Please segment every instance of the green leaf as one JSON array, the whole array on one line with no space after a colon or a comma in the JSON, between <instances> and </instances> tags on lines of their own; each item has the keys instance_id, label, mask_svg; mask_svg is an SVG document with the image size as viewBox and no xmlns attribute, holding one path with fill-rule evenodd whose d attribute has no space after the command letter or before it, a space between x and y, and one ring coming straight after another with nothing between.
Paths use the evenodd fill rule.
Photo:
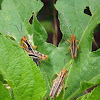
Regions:
<instances>
[{"instance_id":1,"label":"green leaf","mask_svg":"<svg viewBox=\"0 0 100 100\"><path fill-rule=\"evenodd\" d=\"M100 71L100 65L99 60L100 58L99 53L98 51L94 52L91 52L92 45L93 31L96 26L100 23L100 14L99 16L100 10L100 4L99 0L95 1L86 1L88 0L83 1L75 0L77 1L72 0L68 1L69 0L58 0L55 6L58 11L59 15L60 25L61 30L63 34L63 38L59 46L64 46L63 44L71 35L69 30L69 26L72 31L73 34L76 35L76 38L81 41L79 41L79 46L82 53L78 52L77 57L73 61L72 67L71 67L69 76L67 82L68 88L65 92L65 94L64 99L71 100L76 97L80 90L80 82L83 81L89 81L93 78L99 75ZM84 13L84 8L85 10L88 5L92 14L92 16L90 16ZM73 33L75 28L76 27L75 33ZM98 58L96 55L95 57L95 52L98 56ZM67 44L67 48L66 49L68 48L69 44ZM67 59L69 59L69 56L67 56ZM90 56L94 55L93 57Z\"/></svg>"},{"instance_id":2,"label":"green leaf","mask_svg":"<svg viewBox=\"0 0 100 100\"><path fill-rule=\"evenodd\" d=\"M0 74L0 80L3 84L7 84L7 83L3 78L2 74Z\"/></svg>"},{"instance_id":3,"label":"green leaf","mask_svg":"<svg viewBox=\"0 0 100 100\"><path fill-rule=\"evenodd\" d=\"M88 97L87 100L99 100L100 98L100 86L97 86Z\"/></svg>"},{"instance_id":4,"label":"green leaf","mask_svg":"<svg viewBox=\"0 0 100 100\"><path fill-rule=\"evenodd\" d=\"M80 91L80 93L86 90L87 89L91 88L92 87L100 84L100 74L98 74L98 75L91 79L91 80L87 82L83 81L85 82L81 82ZM81 100L82 99L83 100L87 98L89 94L90 96L90 93L89 93L86 95L84 95L78 98L77 100ZM91 95L92 95L92 94L91 93Z\"/></svg>"},{"instance_id":5,"label":"green leaf","mask_svg":"<svg viewBox=\"0 0 100 100\"><path fill-rule=\"evenodd\" d=\"M0 9L1 11L1 6L2 0L0 0Z\"/></svg>"},{"instance_id":6,"label":"green leaf","mask_svg":"<svg viewBox=\"0 0 100 100\"><path fill-rule=\"evenodd\" d=\"M51 21L42 21L40 22L43 27L45 27L46 31L50 34L54 33L54 28Z\"/></svg>"},{"instance_id":7,"label":"green leaf","mask_svg":"<svg viewBox=\"0 0 100 100\"><path fill-rule=\"evenodd\" d=\"M46 31L43 26L39 23L35 16L34 15L33 24L33 32L34 30L33 38L34 44L38 46L37 50L38 50L43 53L46 52L46 54L48 54L52 52L56 47L54 45L47 43L46 44L47 35Z\"/></svg>"},{"instance_id":8,"label":"green leaf","mask_svg":"<svg viewBox=\"0 0 100 100\"><path fill-rule=\"evenodd\" d=\"M81 82L80 91L80 93L87 89L88 89L98 84L100 84L100 74L99 74L93 78L89 81L88 82L84 81Z\"/></svg>"},{"instance_id":9,"label":"green leaf","mask_svg":"<svg viewBox=\"0 0 100 100\"><path fill-rule=\"evenodd\" d=\"M86 100L86 99L89 94L90 93L86 94L82 96L77 98L77 100Z\"/></svg>"},{"instance_id":10,"label":"green leaf","mask_svg":"<svg viewBox=\"0 0 100 100\"><path fill-rule=\"evenodd\" d=\"M100 86L98 84L98 86L94 88L91 92L92 93L89 93L78 98L77 100L99 100L100 96L99 90L100 92Z\"/></svg>"},{"instance_id":11,"label":"green leaf","mask_svg":"<svg viewBox=\"0 0 100 100\"><path fill-rule=\"evenodd\" d=\"M39 10L40 10L43 5L41 1L39 0L19 0L21 1L15 0L3 0L2 4L1 5L2 10L0 10L0 32L3 34L13 36L16 40L20 41L22 35L26 35L26 36L29 34L27 33L32 34L32 26L29 22L29 18L30 19L32 15L32 11L35 14L37 14ZM21 31L21 27L22 25L22 29ZM16 27L17 25L17 29Z\"/></svg>"},{"instance_id":12,"label":"green leaf","mask_svg":"<svg viewBox=\"0 0 100 100\"><path fill-rule=\"evenodd\" d=\"M11 97L8 89L0 82L0 100L11 100Z\"/></svg>"},{"instance_id":13,"label":"green leaf","mask_svg":"<svg viewBox=\"0 0 100 100\"><path fill-rule=\"evenodd\" d=\"M33 99L34 97L34 100L39 100L41 96L42 97L43 97L46 91L45 84L44 79L43 81L42 75L39 68L36 65L32 60L32 59L28 57L28 56L21 48L17 46L13 43L12 42L12 41L2 36L0 36L0 45L2 45L2 48L0 48L0 56L1 54L0 61L0 71L1 71L4 78L4 80L5 78L12 89L14 93L14 96L16 100L20 100L25 99L23 100Z\"/></svg>"}]
</instances>

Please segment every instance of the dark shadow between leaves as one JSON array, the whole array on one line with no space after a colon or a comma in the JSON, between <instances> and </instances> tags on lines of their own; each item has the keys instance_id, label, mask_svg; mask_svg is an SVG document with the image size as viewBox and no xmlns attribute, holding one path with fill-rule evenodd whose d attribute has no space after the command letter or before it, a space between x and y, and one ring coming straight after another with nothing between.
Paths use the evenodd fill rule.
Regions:
<instances>
[{"instance_id":1,"label":"dark shadow between leaves","mask_svg":"<svg viewBox=\"0 0 100 100\"><path fill-rule=\"evenodd\" d=\"M99 49L100 47L100 24L98 24L94 30L93 35L94 35L92 45L92 51L95 51Z\"/></svg>"}]
</instances>

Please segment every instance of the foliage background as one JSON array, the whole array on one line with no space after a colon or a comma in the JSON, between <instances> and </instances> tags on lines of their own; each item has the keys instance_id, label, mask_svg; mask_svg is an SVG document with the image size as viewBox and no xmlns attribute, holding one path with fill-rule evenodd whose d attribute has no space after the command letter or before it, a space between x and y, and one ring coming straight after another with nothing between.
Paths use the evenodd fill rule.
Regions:
<instances>
[{"instance_id":1,"label":"foliage background","mask_svg":"<svg viewBox=\"0 0 100 100\"><path fill-rule=\"evenodd\" d=\"M80 100L86 98L90 100L94 99L99 100L99 90L100 88L98 84L100 84L100 66L99 62L100 56L99 57L100 52L99 48L96 52L91 52L92 50L92 45L93 35L94 31L95 33L99 32L99 28L100 18L99 16L100 10L99 11L100 5L99 0L95 1L85 1L81 2L72 0L68 1L69 0L58 0L55 5L56 8L58 12L58 17L60 25L60 29L63 35L61 42L59 43L60 38L61 40L61 35L59 36L58 34L58 47L55 46L46 42L46 40L53 43L53 37L52 32L53 34L57 31L54 30L55 23L54 25L49 21L53 20L53 1L43 1L46 2L44 6L49 3L52 5L47 7L49 8L50 6L51 11L47 9L47 12L44 12L43 8L43 3L39 0L30 0L32 1L23 0L19 1L15 0L3 0L2 2L0 14L0 33L4 35L2 36L1 34L0 39L0 45L2 45L2 48L0 48L0 56L1 54L0 63L0 71L7 83L9 84L13 91L14 92L10 94L14 94L14 98L17 100L24 99L24 100L31 99L37 100L42 99L45 94L46 99L50 99L48 95L49 95L50 89L52 85L52 81L55 74L55 73L59 73L63 67L67 68L70 62L74 62L73 63L70 67L68 72L69 76L65 81L65 87L68 86L68 88L61 93L59 97L54 99L61 100L62 98L65 100L72 100L85 90L96 85L98 85L92 92L85 95L78 98ZM40 66L36 66L36 65L18 45L19 45L22 34L21 33L20 35L18 30L17 30L15 26L16 24L20 31L21 25L22 23L22 31L23 35L29 36L27 35L29 34L33 34L33 44L38 46L37 50L44 54L46 54L49 56L47 60L43 62L42 61ZM75 27L76 27L75 33L76 37L79 41L79 46L82 53L81 54L78 50L78 57L73 60L71 60L71 56L69 53L66 57L67 50L70 44L65 42L71 35L68 27L68 23L73 34ZM5 92L4 93L2 92L1 98L2 98L6 99L4 95L8 95L8 96L7 100L12 98L9 94L9 91L1 84L2 89L1 87L0 89ZM84 11L88 5L90 9L91 14L92 12L92 16L89 15L84 13ZM29 22L29 21L32 15L32 10L34 13L33 19L33 23L32 26ZM12 37L17 41L13 41L10 39L5 37ZM48 30L49 36L47 40L47 34L46 30ZM46 15L45 21L43 21L43 17ZM42 10L39 12L40 8ZM60 31L58 31L59 35ZM29 5L31 6L26 6ZM45 13L47 14L42 14Z\"/></svg>"}]
</instances>

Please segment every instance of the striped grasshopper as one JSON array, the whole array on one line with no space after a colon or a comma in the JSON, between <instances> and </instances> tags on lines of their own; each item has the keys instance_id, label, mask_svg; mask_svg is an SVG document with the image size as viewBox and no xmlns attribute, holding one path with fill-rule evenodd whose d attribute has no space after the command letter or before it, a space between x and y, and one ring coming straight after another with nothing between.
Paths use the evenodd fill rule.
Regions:
<instances>
[{"instance_id":1,"label":"striped grasshopper","mask_svg":"<svg viewBox=\"0 0 100 100\"><path fill-rule=\"evenodd\" d=\"M55 95L56 95L56 97L58 97L63 87L64 88L64 79L65 79L65 77L68 77L68 76L65 76L67 72L67 70L64 68L61 70L60 74L57 74L59 76L55 80L53 80L53 84L49 95L51 99L52 100L54 99ZM56 94L57 94L57 95Z\"/></svg>"},{"instance_id":2,"label":"striped grasshopper","mask_svg":"<svg viewBox=\"0 0 100 100\"><path fill-rule=\"evenodd\" d=\"M27 53L33 60L38 66L40 64L40 60L44 61L44 60L48 58L48 56L41 53L35 50L37 46L32 46L27 37L26 36L22 36L21 41L21 46L20 47L24 49Z\"/></svg>"},{"instance_id":3,"label":"striped grasshopper","mask_svg":"<svg viewBox=\"0 0 100 100\"><path fill-rule=\"evenodd\" d=\"M70 45L68 49L68 54L69 52L69 48L71 51L72 58L73 60L76 56L77 58L77 47L79 50L79 46L75 43L79 41L80 40L76 40L76 36L75 35L71 35L71 40L67 39L68 42L70 42Z\"/></svg>"}]
</instances>

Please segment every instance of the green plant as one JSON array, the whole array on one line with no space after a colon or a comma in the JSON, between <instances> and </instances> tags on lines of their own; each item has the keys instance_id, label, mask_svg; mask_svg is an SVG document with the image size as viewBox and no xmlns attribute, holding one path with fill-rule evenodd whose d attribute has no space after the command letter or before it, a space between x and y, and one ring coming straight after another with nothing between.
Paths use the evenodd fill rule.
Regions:
<instances>
[{"instance_id":1,"label":"green plant","mask_svg":"<svg viewBox=\"0 0 100 100\"><path fill-rule=\"evenodd\" d=\"M56 9L57 9L59 14L60 28L63 34L63 37L58 47L56 47L53 45L46 42L47 36L47 34L44 28L38 21L36 17L38 11L42 8L43 4L38 0L30 0L32 1L24 0L3 0L1 5L0 16L0 33L3 35L0 35L0 72L3 76L3 77L7 82L10 86L12 90L14 95L14 99L19 100L42 100L43 96L46 96L49 100L49 95L50 89L52 85L52 79L55 74L55 73L59 73L63 67L67 68L69 62L72 62L72 64L68 70L69 77L65 79L65 87L68 86L68 88L61 92L60 96L54 100L61 100L62 98L65 100L72 100L81 93L85 90L95 85L96 85L100 84L100 64L99 62L100 58L99 53L100 55L100 49L94 52L91 52L93 33L94 28L100 23L100 4L99 0L95 1L86 1L88 0L83 1L75 0L77 1L67 0L58 0L55 5ZM33 34L33 41L34 45L37 45L37 50L44 54L48 54L48 59L44 61L42 61L40 66L38 67L19 46L20 40L22 35L19 32L16 28L15 25L20 29L21 27L21 23L22 25L22 34L28 36L28 34ZM76 37L79 41L79 46L82 53L78 52L77 58L71 60L71 56L70 54L66 55L69 45L69 43L66 44L66 41L71 35L68 30L68 23L72 31L72 33L76 26L76 28L75 33ZM99 94L100 86L97 86L90 95L90 93L89 93L85 95L78 98L78 100L86 99L89 100L99 100ZM4 96L4 100L6 100L11 99L9 94L9 90L8 90L1 84L0 83L0 87L2 87L0 91L4 91L3 95L0 95L0 100ZM84 13L84 9L86 9L87 5L90 9L90 11L92 15L90 16ZM30 25L29 20L32 14L32 10L34 13L33 19L33 23L34 24ZM15 41L8 38L6 37L8 36L12 37L16 40ZM5 95L9 96L9 98L5 98ZM65 67L64 61L65 60L66 65ZM7 94L4 95L4 93L8 93ZM97 96L94 95L97 94Z\"/></svg>"}]
</instances>

